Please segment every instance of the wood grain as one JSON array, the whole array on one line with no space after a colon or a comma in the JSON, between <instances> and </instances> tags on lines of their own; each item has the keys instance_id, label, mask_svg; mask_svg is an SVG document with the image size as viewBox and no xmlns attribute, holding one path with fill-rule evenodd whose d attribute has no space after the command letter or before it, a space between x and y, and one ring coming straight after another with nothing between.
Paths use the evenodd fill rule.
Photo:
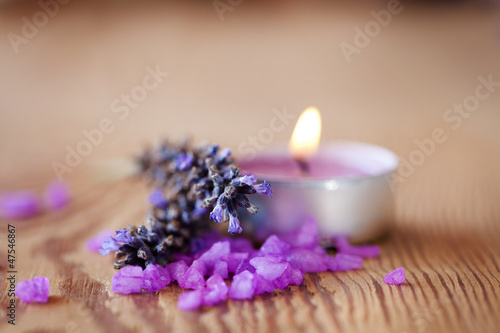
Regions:
<instances>
[{"instance_id":1,"label":"wood grain","mask_svg":"<svg viewBox=\"0 0 500 333\"><path fill-rule=\"evenodd\" d=\"M221 22L210 3L184 4L152 1L142 7L131 1L120 2L74 1L62 10L16 55L7 39L1 40L0 115L0 187L2 191L30 188L40 193L53 177L52 161L64 161L67 145L74 147L83 139L82 130L94 128L104 117L112 118L116 127L66 178L73 190L73 202L62 211L46 213L30 220L0 222L0 271L6 275L7 223L16 225L18 280L47 275L51 290L48 304L17 304L16 327L8 325L4 310L0 312L0 332L401 332L498 332L500 325L500 142L500 91L496 91L456 130L443 120L443 112L473 93L480 75L500 79L499 7L466 3L442 5L406 3L403 12L348 65L339 48L339 43L352 40L355 26L362 26L371 19L370 11L384 9L385 3L342 4L279 2L250 4L245 1ZM306 274L303 284L247 301L232 301L195 312L180 312L175 305L182 288L172 285L157 293L123 296L110 293L113 259L85 251L85 242L100 231L140 223L146 208L147 187L134 179L100 182L91 171L93 162L129 155L163 135L175 138L191 133L198 140L215 140L238 151L238 145L270 124L275 108L297 113L313 103L323 112L324 140L343 138L385 145L406 159L418 148L415 142L429 138L434 128L442 128L448 137L397 186L395 214L389 234L375 241L383 249L380 258L364 260L363 269L350 272ZM113 100L142 82L144 67L158 64L172 75L122 122L109 109ZM36 2L1 3L0 28L5 33L21 30L21 18L39 11ZM390 287L381 281L385 273L402 266L407 272L406 284ZM286 142L294 126L290 124L274 135L273 142ZM8 303L6 279L1 280L0 304L4 309Z\"/></svg>"},{"instance_id":2,"label":"wood grain","mask_svg":"<svg viewBox=\"0 0 500 333\"><path fill-rule=\"evenodd\" d=\"M51 214L25 222L17 222L19 279L26 279L36 275L48 276L51 282L51 296L48 304L42 305L17 303L17 328L27 331L47 330L73 332L100 331L104 332L133 331L202 331L219 332L240 331L244 332L259 331L328 332L332 331L411 332L444 332L496 331L500 309L499 291L500 283L498 234L429 231L428 228L399 224L390 234L376 242L383 248L380 258L365 260L363 270L349 272L306 274L303 285L290 287L272 294L257 297L252 301L230 301L226 304L190 313L180 312L176 307L176 299L182 289L171 285L157 294L126 296L115 295L109 291L111 278L114 273L111 258L85 252L85 241L104 227L119 228L124 220L139 221L145 207L141 204L144 192L136 181L121 181L114 184L107 184L90 190L84 185L76 191L73 205L63 212ZM406 268L407 282L400 286L390 286L382 283L384 273L401 266ZM2 317L2 330L10 328ZM2 306L6 305L7 297L2 293Z\"/></svg>"}]
</instances>

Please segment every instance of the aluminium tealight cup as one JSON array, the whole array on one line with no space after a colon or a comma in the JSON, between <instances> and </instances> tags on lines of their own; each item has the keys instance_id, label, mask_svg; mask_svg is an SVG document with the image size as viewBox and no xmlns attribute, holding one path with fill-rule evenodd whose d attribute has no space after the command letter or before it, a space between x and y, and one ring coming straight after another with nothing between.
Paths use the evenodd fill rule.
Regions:
<instances>
[{"instance_id":1,"label":"aluminium tealight cup","mask_svg":"<svg viewBox=\"0 0 500 333\"><path fill-rule=\"evenodd\" d=\"M257 214L249 217L251 229L256 237L263 239L271 234L282 234L298 229L307 218L313 218L317 221L320 237L326 239L339 235L346 235L354 242L362 242L374 239L385 232L393 216L393 190L391 184L391 176L398 167L398 159L395 153L383 147L371 144L349 141L335 141L321 147L317 153L325 158L345 162L355 167L362 172L355 175L314 178L277 176L253 172L259 181L267 180L271 184L273 195L271 199L264 196L252 196L252 202L260 208ZM278 158L288 151L283 147L273 147L250 161L257 164L259 160ZM252 172L251 168L246 170L247 162L243 160L240 164L244 171Z\"/></svg>"}]
</instances>

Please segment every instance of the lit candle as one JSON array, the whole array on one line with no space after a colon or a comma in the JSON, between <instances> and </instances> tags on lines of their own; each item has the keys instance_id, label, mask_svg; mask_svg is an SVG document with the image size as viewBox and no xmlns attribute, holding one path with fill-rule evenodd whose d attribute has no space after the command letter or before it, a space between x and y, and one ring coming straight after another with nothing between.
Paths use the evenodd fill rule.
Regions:
<instances>
[{"instance_id":1,"label":"lit candle","mask_svg":"<svg viewBox=\"0 0 500 333\"><path fill-rule=\"evenodd\" d=\"M318 109L308 107L299 118L291 139L288 152L284 146L271 147L253 159L239 162L240 166L245 170L255 174L258 179L267 179L271 184L273 192L273 200L258 200L256 205L260 207L260 213L255 215L252 219L256 235L264 237L273 233L283 233L297 229L309 217L315 218L321 235L327 237L341 234L350 236L353 241L365 241L381 234L390 220L392 211L392 192L388 180L391 173L397 168L398 162L397 156L386 148L365 143L349 141L334 141L324 145L319 145L321 129L321 119Z\"/></svg>"},{"instance_id":2,"label":"lit candle","mask_svg":"<svg viewBox=\"0 0 500 333\"><path fill-rule=\"evenodd\" d=\"M321 119L319 111L316 108L310 107L303 112L299 118L296 125L291 138L289 148L291 154L299 166L304 175L309 175L309 164L308 160L315 155L319 144L321 133Z\"/></svg>"}]
</instances>

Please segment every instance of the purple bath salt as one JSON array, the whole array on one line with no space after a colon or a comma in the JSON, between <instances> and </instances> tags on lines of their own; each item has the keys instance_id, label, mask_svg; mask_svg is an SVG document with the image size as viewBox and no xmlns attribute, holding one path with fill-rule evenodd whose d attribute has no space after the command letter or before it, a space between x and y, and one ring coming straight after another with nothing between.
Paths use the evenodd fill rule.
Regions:
<instances>
[{"instance_id":1,"label":"purple bath salt","mask_svg":"<svg viewBox=\"0 0 500 333\"><path fill-rule=\"evenodd\" d=\"M273 280L274 286L278 289L283 289L288 286L291 285L300 285L303 281L303 276L302 272L298 269L292 268L292 266L288 263L284 263L286 264L286 268L284 272L280 276Z\"/></svg>"},{"instance_id":2,"label":"purple bath salt","mask_svg":"<svg viewBox=\"0 0 500 333\"><path fill-rule=\"evenodd\" d=\"M232 254L233 253L242 252L249 253L253 251L254 251L253 245L252 244L250 240L246 238L238 237L240 238L229 238L230 246Z\"/></svg>"},{"instance_id":3,"label":"purple bath salt","mask_svg":"<svg viewBox=\"0 0 500 333\"><path fill-rule=\"evenodd\" d=\"M347 271L361 268L362 266L363 259L362 258L358 256L345 254L341 253L338 253L335 258L335 259L337 263L337 267L336 267L338 271Z\"/></svg>"},{"instance_id":4,"label":"purple bath salt","mask_svg":"<svg viewBox=\"0 0 500 333\"><path fill-rule=\"evenodd\" d=\"M232 299L250 299L253 297L256 287L257 282L254 277L252 273L248 271L244 271L239 274L233 276L233 280L229 289L229 297Z\"/></svg>"},{"instance_id":5,"label":"purple bath salt","mask_svg":"<svg viewBox=\"0 0 500 333\"><path fill-rule=\"evenodd\" d=\"M303 280L303 273L298 269L294 269L292 268L289 275L289 283L292 285L298 285L302 284Z\"/></svg>"},{"instance_id":6,"label":"purple bath salt","mask_svg":"<svg viewBox=\"0 0 500 333\"><path fill-rule=\"evenodd\" d=\"M39 199L35 193L30 191L19 191L17 192L12 192L4 194L0 197L0 212L3 218L8 219L21 219L31 217L36 215L39 213L40 209Z\"/></svg>"},{"instance_id":7,"label":"purple bath salt","mask_svg":"<svg viewBox=\"0 0 500 333\"><path fill-rule=\"evenodd\" d=\"M404 268L400 267L384 276L383 281L384 282L388 284L401 284L405 282L405 277Z\"/></svg>"},{"instance_id":8,"label":"purple bath salt","mask_svg":"<svg viewBox=\"0 0 500 333\"><path fill-rule=\"evenodd\" d=\"M287 261L295 268L299 269L304 272L319 272L326 271L327 267L325 263L325 256L318 254L312 250L304 249L295 249L289 252L287 257Z\"/></svg>"},{"instance_id":9,"label":"purple bath salt","mask_svg":"<svg viewBox=\"0 0 500 333\"><path fill-rule=\"evenodd\" d=\"M290 283L290 278L292 269L293 269L289 262L285 263L284 262L285 266L283 271L284 272L272 280L275 287L275 288L279 289L283 289L287 287Z\"/></svg>"},{"instance_id":10,"label":"purple bath salt","mask_svg":"<svg viewBox=\"0 0 500 333\"><path fill-rule=\"evenodd\" d=\"M210 249L204 253L199 257L199 260L204 261L208 270L211 270L215 264L215 262L219 260L224 254L226 254L230 253L230 245L229 241L221 241L223 242L218 242L214 243Z\"/></svg>"},{"instance_id":11,"label":"purple bath salt","mask_svg":"<svg viewBox=\"0 0 500 333\"><path fill-rule=\"evenodd\" d=\"M365 258L371 258L378 257L380 253L380 247L376 245L360 245L358 246L350 244L346 236L336 236L334 241L339 253L349 254L350 255L354 255Z\"/></svg>"},{"instance_id":12,"label":"purple bath salt","mask_svg":"<svg viewBox=\"0 0 500 333\"><path fill-rule=\"evenodd\" d=\"M186 272L180 280L178 280L178 285L186 289L199 289L204 287L205 285L204 275L200 269L192 266Z\"/></svg>"},{"instance_id":13,"label":"purple bath salt","mask_svg":"<svg viewBox=\"0 0 500 333\"><path fill-rule=\"evenodd\" d=\"M180 287L194 290L183 293L178 300L178 307L182 310L193 310L203 306L211 306L228 299L250 299L255 295L273 292L277 289L283 289L291 285L299 285L303 283L305 272L322 272L328 270L335 272L362 268L363 257L373 257L379 254L379 248L373 245L361 246L351 246L346 237L337 237L336 244L339 251L336 256L330 256L324 248L320 246L316 223L310 218L298 231L282 236L273 235L267 238L259 250L254 249L250 240L242 238L221 238L217 236L206 235L190 254L176 254L174 258L175 262L169 264L164 268L150 264L144 272L138 267L125 267L113 279L113 291L124 293L140 292L141 288L153 291L160 290L171 281L177 281ZM383 280L387 283L401 283L405 280L402 268L388 274ZM234 273L229 288L224 280L229 278L229 273ZM121 244L114 242L111 247Z\"/></svg>"},{"instance_id":14,"label":"purple bath salt","mask_svg":"<svg viewBox=\"0 0 500 333\"><path fill-rule=\"evenodd\" d=\"M126 266L118 271L114 276L112 280L112 286L111 290L117 293L124 294L139 293L143 287L143 283L144 273L142 268L138 266Z\"/></svg>"},{"instance_id":15,"label":"purple bath salt","mask_svg":"<svg viewBox=\"0 0 500 333\"><path fill-rule=\"evenodd\" d=\"M229 254L224 254L220 259L226 262L227 262L228 268L228 272L233 273L235 273L240 263L247 259L249 257L249 253L227 253Z\"/></svg>"},{"instance_id":16,"label":"purple bath salt","mask_svg":"<svg viewBox=\"0 0 500 333\"><path fill-rule=\"evenodd\" d=\"M261 256L257 256L251 259L250 260L254 266L269 263L277 263L284 262L285 260L284 256L273 254L267 254L269 255Z\"/></svg>"},{"instance_id":17,"label":"purple bath salt","mask_svg":"<svg viewBox=\"0 0 500 333\"><path fill-rule=\"evenodd\" d=\"M51 210L58 210L63 208L69 203L71 195L70 194L69 186L65 183L61 181L56 180L49 184L45 191L44 196L46 206Z\"/></svg>"},{"instance_id":18,"label":"purple bath salt","mask_svg":"<svg viewBox=\"0 0 500 333\"><path fill-rule=\"evenodd\" d=\"M167 265L166 264L166 269L167 269L171 279L171 281L175 281L179 282L182 278L188 269L188 267L186 263L182 260L180 260Z\"/></svg>"},{"instance_id":19,"label":"purple bath salt","mask_svg":"<svg viewBox=\"0 0 500 333\"><path fill-rule=\"evenodd\" d=\"M243 259L238 266L235 271L235 274L238 274L244 271L248 271L252 273L253 273L256 271L254 267L250 264L248 259Z\"/></svg>"},{"instance_id":20,"label":"purple bath salt","mask_svg":"<svg viewBox=\"0 0 500 333\"><path fill-rule=\"evenodd\" d=\"M167 269L162 267L159 265L155 265L149 264L144 271L143 284L142 288L154 292L164 288L170 283L170 277Z\"/></svg>"},{"instance_id":21,"label":"purple bath salt","mask_svg":"<svg viewBox=\"0 0 500 333\"><path fill-rule=\"evenodd\" d=\"M270 235L265 241L262 245L259 251L260 255L273 254L283 254L287 252L290 248L291 246L287 243L282 240L277 236L275 235Z\"/></svg>"},{"instance_id":22,"label":"purple bath salt","mask_svg":"<svg viewBox=\"0 0 500 333\"><path fill-rule=\"evenodd\" d=\"M198 268L202 273L204 276L208 274L208 269L206 263L205 265L205 261L198 259L197 259L193 261L190 267Z\"/></svg>"},{"instance_id":23,"label":"purple bath salt","mask_svg":"<svg viewBox=\"0 0 500 333\"><path fill-rule=\"evenodd\" d=\"M180 310L187 311L194 310L198 308L202 305L202 290L198 289L199 290L187 291L180 295L178 300L177 305Z\"/></svg>"},{"instance_id":24,"label":"purple bath salt","mask_svg":"<svg viewBox=\"0 0 500 333\"><path fill-rule=\"evenodd\" d=\"M326 250L322 247L319 245L317 246L313 249L313 252L317 254L322 256L326 256L328 254Z\"/></svg>"},{"instance_id":25,"label":"purple bath salt","mask_svg":"<svg viewBox=\"0 0 500 333\"><path fill-rule=\"evenodd\" d=\"M192 256L180 253L175 253L173 256L173 262L177 262L184 261L184 262L188 267L191 266L191 265L195 258Z\"/></svg>"},{"instance_id":26,"label":"purple bath salt","mask_svg":"<svg viewBox=\"0 0 500 333\"><path fill-rule=\"evenodd\" d=\"M30 280L23 281L17 282L15 294L22 302L28 303L35 302L43 303L47 303L49 294L49 280L45 277L40 277L38 276Z\"/></svg>"},{"instance_id":27,"label":"purple bath salt","mask_svg":"<svg viewBox=\"0 0 500 333\"><path fill-rule=\"evenodd\" d=\"M272 256L268 256L264 257L257 257L250 260L249 263L256 269L256 273L266 279L271 281L281 276L290 265L289 263L276 261L280 259Z\"/></svg>"},{"instance_id":28,"label":"purple bath salt","mask_svg":"<svg viewBox=\"0 0 500 333\"><path fill-rule=\"evenodd\" d=\"M330 256L325 256L325 262L327 266L327 269L333 272L335 272L339 270L339 266L338 262L334 257Z\"/></svg>"},{"instance_id":29,"label":"purple bath salt","mask_svg":"<svg viewBox=\"0 0 500 333\"><path fill-rule=\"evenodd\" d=\"M259 295L265 293L271 293L274 291L275 287L273 282L266 279L259 275L254 275L255 282L256 284L254 293L255 295Z\"/></svg>"},{"instance_id":30,"label":"purple bath salt","mask_svg":"<svg viewBox=\"0 0 500 333\"><path fill-rule=\"evenodd\" d=\"M215 275L220 275L223 279L227 279L229 275L227 262L220 260L215 263L213 273Z\"/></svg>"},{"instance_id":31,"label":"purple bath salt","mask_svg":"<svg viewBox=\"0 0 500 333\"><path fill-rule=\"evenodd\" d=\"M99 248L100 250L103 242L109 238L109 236L114 236L115 232L111 230L104 230L99 233L93 237L89 239L86 243L86 249L91 252L99 252Z\"/></svg>"},{"instance_id":32,"label":"purple bath salt","mask_svg":"<svg viewBox=\"0 0 500 333\"><path fill-rule=\"evenodd\" d=\"M280 238L284 240L292 246L292 247L306 249L314 249L319 243L319 238L318 233L317 224L315 220L309 217L298 230L282 236Z\"/></svg>"},{"instance_id":33,"label":"purple bath salt","mask_svg":"<svg viewBox=\"0 0 500 333\"><path fill-rule=\"evenodd\" d=\"M206 288L202 291L202 300L203 304L207 306L211 306L216 304L227 299L228 292L229 288L228 287L221 276L217 274L215 274L207 280L207 284Z\"/></svg>"}]
</instances>

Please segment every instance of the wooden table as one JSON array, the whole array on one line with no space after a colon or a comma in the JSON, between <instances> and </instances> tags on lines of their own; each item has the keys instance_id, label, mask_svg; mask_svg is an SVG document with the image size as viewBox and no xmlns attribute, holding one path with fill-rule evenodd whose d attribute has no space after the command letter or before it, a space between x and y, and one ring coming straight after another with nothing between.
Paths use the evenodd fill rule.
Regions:
<instances>
[{"instance_id":1,"label":"wooden table","mask_svg":"<svg viewBox=\"0 0 500 333\"><path fill-rule=\"evenodd\" d=\"M370 11L386 9L384 2L368 2L362 5L282 2L255 4L242 2L220 20L210 1L183 5L152 1L140 8L134 1L114 3L74 1L59 8L59 12L15 53L7 38L0 40L0 100L2 104L0 114L0 189L4 191L29 188L39 192L55 177L51 162L65 163L68 146L74 150L85 137L82 131L98 128L104 118L110 119L113 129L64 177L71 186L74 199L66 209L23 221L0 222L1 274L6 273L7 223L15 225L17 280L48 276L51 290L48 304L16 304L16 327L7 324L5 309L9 301L5 279L1 279L1 332L133 332L138 331L209 332L356 332L498 332L500 325L500 171L500 92L497 87L469 114L450 120L449 107L472 100L481 77L500 81L500 24L498 7L471 3L438 5L402 2L403 10L347 63L339 45L354 42L355 30L373 20ZM104 181L95 174L95 162L130 155L164 135L175 139L191 133L196 141L213 140L230 147L241 156L238 146L270 125L276 111L297 114L312 103L323 111L324 139L352 139L384 145L397 152L406 164L395 192L396 210L389 235L376 241L383 249L380 258L366 260L361 271L307 274L303 284L247 301L232 301L196 312L180 312L175 305L182 288L172 285L157 294L122 296L111 293L112 259L85 251L85 241L100 231L140 223L146 208L147 187L137 181L126 179ZM30 18L41 9L36 3L1 3L0 26L3 35L21 32L24 16ZM157 68L169 73L131 112L113 112L115 100L141 86L146 75ZM408 279L401 287L383 284L383 274L403 265ZM295 121L290 121L273 135L272 142L287 142ZM429 144L435 128L441 129L446 139ZM428 142L428 155L416 142Z\"/></svg>"}]
</instances>

